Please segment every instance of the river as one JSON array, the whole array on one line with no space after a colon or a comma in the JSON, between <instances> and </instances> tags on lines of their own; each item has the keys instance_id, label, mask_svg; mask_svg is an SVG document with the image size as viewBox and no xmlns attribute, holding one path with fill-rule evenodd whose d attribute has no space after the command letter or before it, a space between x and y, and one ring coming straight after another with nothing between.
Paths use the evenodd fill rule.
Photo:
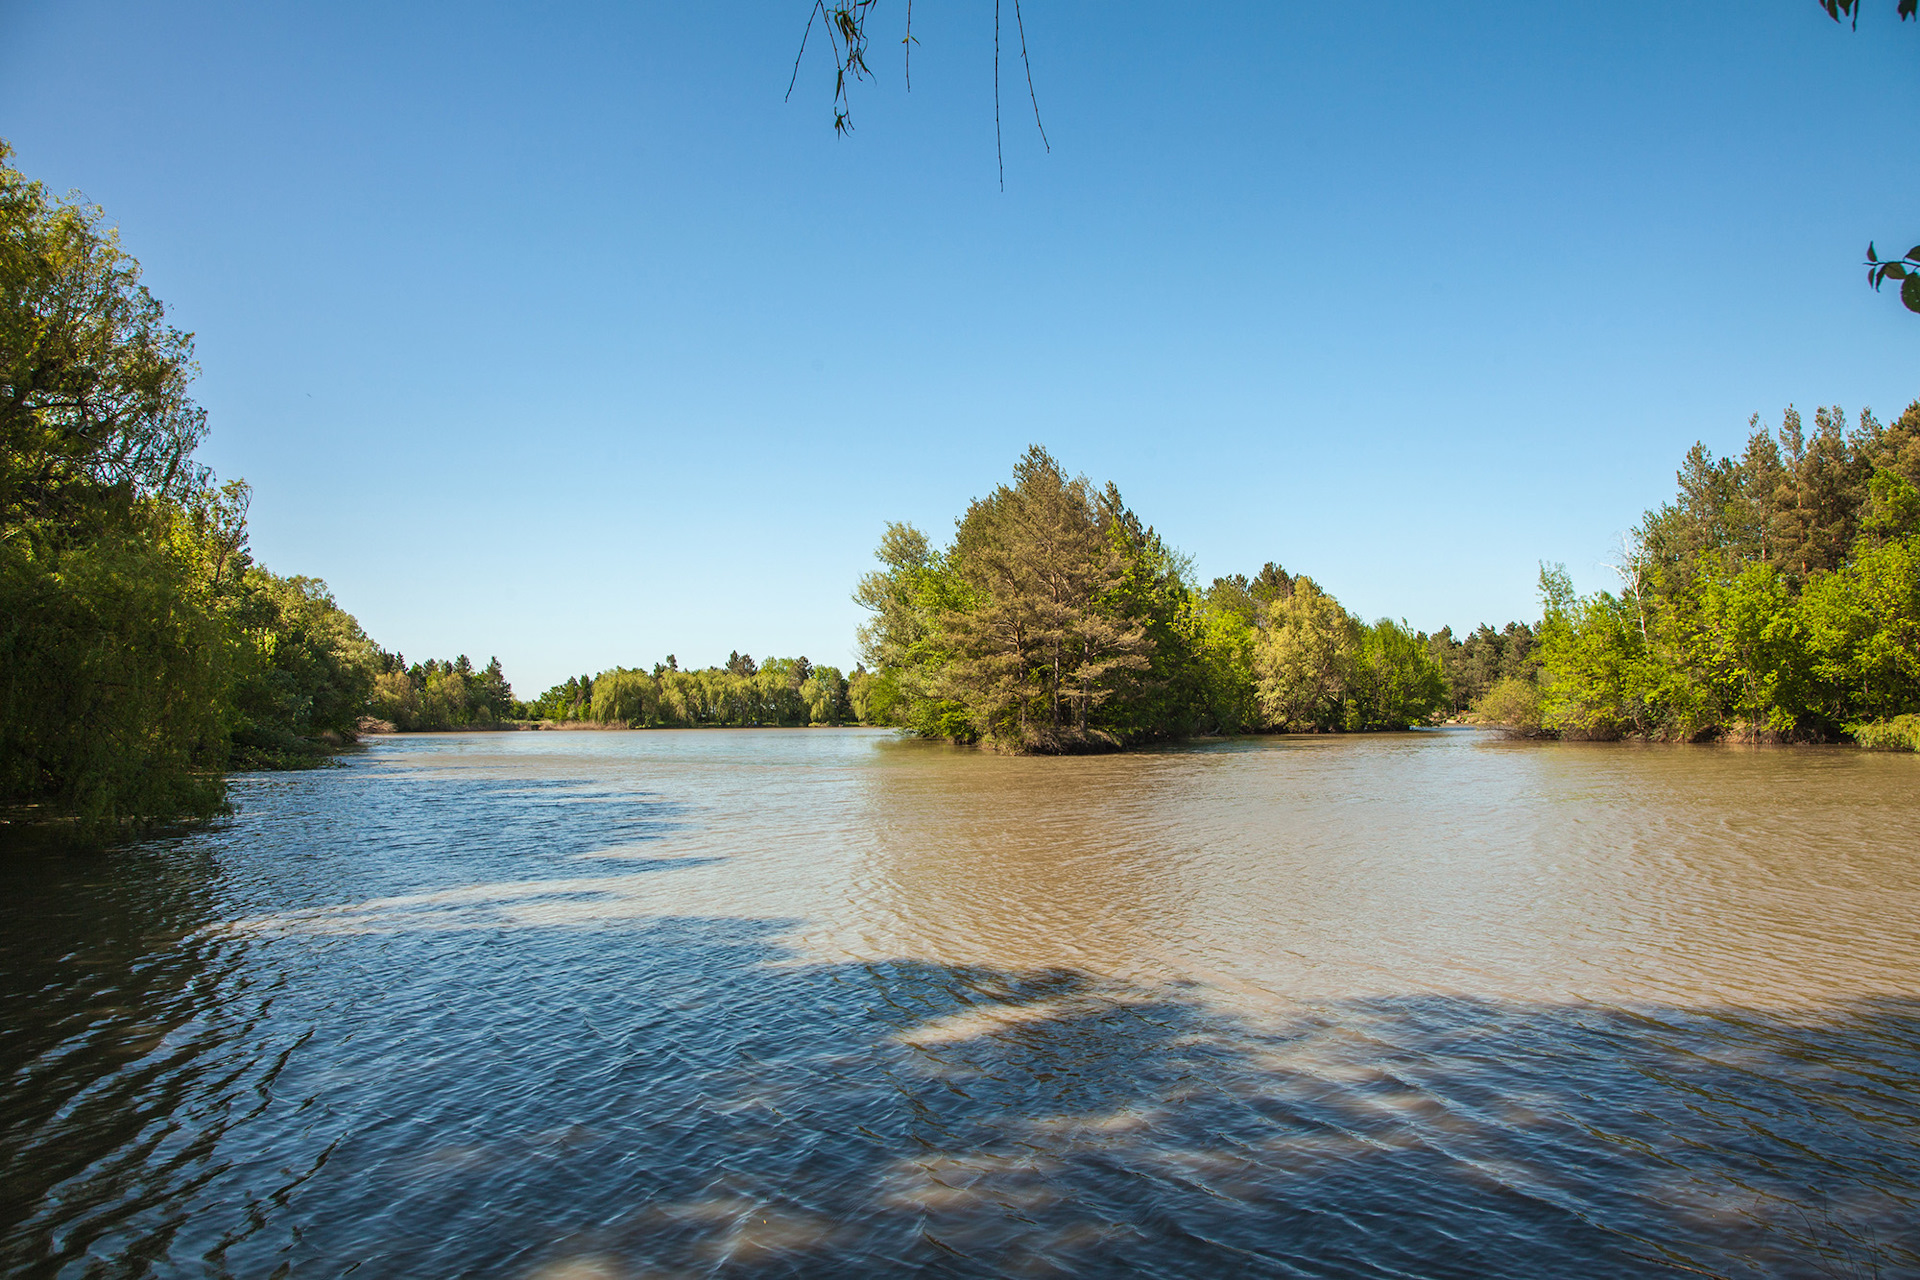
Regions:
<instances>
[{"instance_id":1,"label":"river","mask_svg":"<svg viewBox=\"0 0 1920 1280\"><path fill-rule=\"evenodd\" d=\"M1843 750L1513 743L1475 732L1228 740L1111 757L1010 759L856 729L424 735L377 740L336 769L236 778L237 817L214 829L80 858L16 848L0 859L0 1272L31 1276L496 1276L567 1280L684 1276L888 1274L1418 1277L1920 1276L1920 758Z\"/></svg>"}]
</instances>

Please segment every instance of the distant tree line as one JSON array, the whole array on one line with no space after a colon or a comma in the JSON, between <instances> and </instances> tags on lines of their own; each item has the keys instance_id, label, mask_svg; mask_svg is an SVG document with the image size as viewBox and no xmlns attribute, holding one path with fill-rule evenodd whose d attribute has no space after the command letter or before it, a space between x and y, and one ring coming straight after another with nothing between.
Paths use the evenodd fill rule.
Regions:
<instances>
[{"instance_id":1,"label":"distant tree line","mask_svg":"<svg viewBox=\"0 0 1920 1280\"><path fill-rule=\"evenodd\" d=\"M616 667L594 676L581 675L553 687L526 708L529 717L554 722L584 722L631 727L770 726L837 725L864 721L861 705L871 677L858 667L850 681L837 667L813 664L805 657L756 660L737 651L730 654L727 666L681 671L674 655L648 669Z\"/></svg>"},{"instance_id":2,"label":"distant tree line","mask_svg":"<svg viewBox=\"0 0 1920 1280\"><path fill-rule=\"evenodd\" d=\"M1622 590L1578 596L1558 566L1542 571L1543 612L1525 670L1508 671L1475 705L1477 718L1531 732L1583 738L1641 737L1668 740L1829 741L1848 736L1869 744L1920 747L1920 401L1887 426L1865 412L1852 430L1839 408L1818 410L1811 433L1789 408L1777 433L1760 427L1757 417L1741 457L1717 459L1697 443L1682 462L1677 499L1647 513L1633 532L1620 567Z\"/></svg>"},{"instance_id":3,"label":"distant tree line","mask_svg":"<svg viewBox=\"0 0 1920 1280\"><path fill-rule=\"evenodd\" d=\"M376 649L373 655L374 675L366 710L369 719L382 722L399 731L440 731L491 726L526 718L526 705L516 700L497 657L493 657L485 668L477 671L465 653L450 661L430 659L409 666L403 656Z\"/></svg>"}]
</instances>

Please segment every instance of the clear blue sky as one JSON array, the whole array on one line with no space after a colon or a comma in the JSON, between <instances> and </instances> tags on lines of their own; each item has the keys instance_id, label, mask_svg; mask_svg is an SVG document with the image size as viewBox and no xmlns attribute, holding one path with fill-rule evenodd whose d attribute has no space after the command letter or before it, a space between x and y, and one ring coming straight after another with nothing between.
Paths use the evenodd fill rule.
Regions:
<instances>
[{"instance_id":1,"label":"clear blue sky","mask_svg":"<svg viewBox=\"0 0 1920 1280\"><path fill-rule=\"evenodd\" d=\"M1313 575L1358 614L1403 616L1422 629L1535 617L1536 561L1565 561L1583 588L1612 584L1604 561L1643 508L1665 499L1685 447L1738 448L1750 414L1835 402L1892 416L1920 392L1920 319L1864 286L1861 250L1920 241L1920 27L1873 0L1853 33L1804 0L1528 5L1097 4L1026 0L1026 30L1052 154L1043 152L1013 66L1005 66L1006 191L995 180L989 1L917 7L913 92L901 86L899 0L875 6L874 84L856 86L854 136L831 131L831 68L815 47L784 103L804 1L727 5L0 4L0 129L27 173L104 203L178 323L197 333L212 466L254 485L253 548L276 571L323 576L377 640L410 656L498 654L524 697L571 673L663 658L704 665L736 649L851 664L859 611L847 597L887 519L910 520L937 537L1035 441L1123 494L1209 577L1275 561Z\"/></svg>"}]
</instances>

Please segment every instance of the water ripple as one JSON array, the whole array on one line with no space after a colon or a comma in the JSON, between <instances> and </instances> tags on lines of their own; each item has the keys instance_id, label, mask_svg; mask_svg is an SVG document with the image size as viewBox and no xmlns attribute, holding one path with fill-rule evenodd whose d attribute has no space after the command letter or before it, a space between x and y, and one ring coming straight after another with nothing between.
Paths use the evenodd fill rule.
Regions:
<instances>
[{"instance_id":1,"label":"water ripple","mask_svg":"<svg viewBox=\"0 0 1920 1280\"><path fill-rule=\"evenodd\" d=\"M1454 735L1228 744L1102 760L1007 761L853 731L400 738L330 772L243 782L241 816L225 829L86 859L8 856L0 945L0 1269L16 1275L496 1275L565 1278L860 1273L1361 1276L1920 1276L1920 960L1912 839L1920 809L1911 762L1838 753L1527 749Z\"/></svg>"}]
</instances>

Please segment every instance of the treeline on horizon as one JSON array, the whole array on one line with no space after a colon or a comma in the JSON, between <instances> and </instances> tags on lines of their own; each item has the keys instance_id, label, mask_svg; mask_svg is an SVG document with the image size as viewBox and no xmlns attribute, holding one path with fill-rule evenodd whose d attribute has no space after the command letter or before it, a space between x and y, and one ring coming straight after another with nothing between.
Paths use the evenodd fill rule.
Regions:
<instances>
[{"instance_id":1,"label":"treeline on horizon","mask_svg":"<svg viewBox=\"0 0 1920 1280\"><path fill-rule=\"evenodd\" d=\"M867 722L866 695L872 676L858 667L850 678L834 666L813 664L806 658L769 658L757 663L750 655L734 651L725 666L682 671L674 654L647 669L616 667L595 675L570 678L524 706L525 718L559 723L580 722L629 727L718 727L838 725Z\"/></svg>"}]
</instances>

